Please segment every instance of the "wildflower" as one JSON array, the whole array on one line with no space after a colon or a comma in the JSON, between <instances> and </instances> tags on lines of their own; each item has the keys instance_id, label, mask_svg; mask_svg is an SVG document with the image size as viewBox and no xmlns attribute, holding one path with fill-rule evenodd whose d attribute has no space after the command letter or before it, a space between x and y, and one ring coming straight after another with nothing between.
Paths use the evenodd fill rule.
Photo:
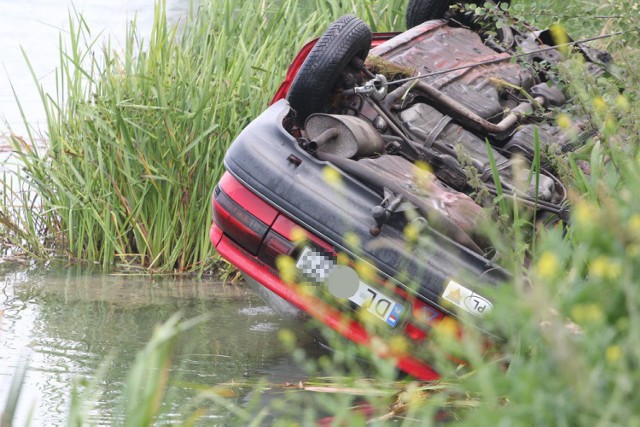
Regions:
<instances>
[{"instance_id":1,"label":"wildflower","mask_svg":"<svg viewBox=\"0 0 640 427\"><path fill-rule=\"evenodd\" d=\"M281 255L276 258L276 265L279 271L281 279L286 283L294 283L296 278L297 270L294 259L290 257Z\"/></svg>"},{"instance_id":2,"label":"wildflower","mask_svg":"<svg viewBox=\"0 0 640 427\"><path fill-rule=\"evenodd\" d=\"M559 127L564 130L568 130L572 125L572 121L569 115L565 113L560 113L556 118L556 122Z\"/></svg>"},{"instance_id":3,"label":"wildflower","mask_svg":"<svg viewBox=\"0 0 640 427\"><path fill-rule=\"evenodd\" d=\"M593 224L596 219L596 211L594 206L588 202L581 200L575 204L574 211L573 215L577 225L584 227L589 227Z\"/></svg>"},{"instance_id":4,"label":"wildflower","mask_svg":"<svg viewBox=\"0 0 640 427\"><path fill-rule=\"evenodd\" d=\"M455 339L458 333L458 329L457 322L453 319L449 317L444 317L442 320L435 328L436 333L441 337L447 339Z\"/></svg>"},{"instance_id":5,"label":"wildflower","mask_svg":"<svg viewBox=\"0 0 640 427\"><path fill-rule=\"evenodd\" d=\"M622 111L625 112L629 111L629 103L627 98L623 95L618 95L615 102L617 107Z\"/></svg>"},{"instance_id":6,"label":"wildflower","mask_svg":"<svg viewBox=\"0 0 640 427\"><path fill-rule=\"evenodd\" d=\"M574 321L575 321L579 324L596 324L601 322L604 318L604 314L601 308L597 304L592 303L588 304L578 304L571 308L571 315Z\"/></svg>"},{"instance_id":7,"label":"wildflower","mask_svg":"<svg viewBox=\"0 0 640 427\"><path fill-rule=\"evenodd\" d=\"M631 234L636 237L640 237L640 214L636 213L629 218L628 224L628 228Z\"/></svg>"},{"instance_id":8,"label":"wildflower","mask_svg":"<svg viewBox=\"0 0 640 427\"><path fill-rule=\"evenodd\" d=\"M361 260L357 260L354 266L357 273L360 278L366 282L371 282L376 279L376 275L375 268L370 264Z\"/></svg>"},{"instance_id":9,"label":"wildflower","mask_svg":"<svg viewBox=\"0 0 640 427\"><path fill-rule=\"evenodd\" d=\"M432 172L432 168L430 164L426 162L422 161L416 161L414 165L418 170L419 171L421 171Z\"/></svg>"},{"instance_id":10,"label":"wildflower","mask_svg":"<svg viewBox=\"0 0 640 427\"><path fill-rule=\"evenodd\" d=\"M335 169L331 167L328 166L323 169L323 177L326 182L333 186L337 186L341 184L342 181L340 173Z\"/></svg>"},{"instance_id":11,"label":"wildflower","mask_svg":"<svg viewBox=\"0 0 640 427\"><path fill-rule=\"evenodd\" d=\"M568 52L568 46L563 46L570 41L567 33L565 29L562 25L558 24L552 24L549 29L551 33L553 39L556 45L560 45L559 47L562 53L566 55Z\"/></svg>"},{"instance_id":12,"label":"wildflower","mask_svg":"<svg viewBox=\"0 0 640 427\"><path fill-rule=\"evenodd\" d=\"M606 119L605 118L604 128L607 134L613 134L618 130L618 126L617 121L613 116L609 115L608 115Z\"/></svg>"},{"instance_id":13,"label":"wildflower","mask_svg":"<svg viewBox=\"0 0 640 427\"><path fill-rule=\"evenodd\" d=\"M635 258L640 257L640 245L638 244L630 244L626 246L626 255L630 257Z\"/></svg>"},{"instance_id":14,"label":"wildflower","mask_svg":"<svg viewBox=\"0 0 640 427\"><path fill-rule=\"evenodd\" d=\"M337 263L341 265L348 265L350 261L350 259L348 255L347 254L343 252L339 252L337 255Z\"/></svg>"},{"instance_id":15,"label":"wildflower","mask_svg":"<svg viewBox=\"0 0 640 427\"><path fill-rule=\"evenodd\" d=\"M393 355L401 355L407 353L409 346L406 338L402 336L397 335L392 337L389 341L389 348Z\"/></svg>"},{"instance_id":16,"label":"wildflower","mask_svg":"<svg viewBox=\"0 0 640 427\"><path fill-rule=\"evenodd\" d=\"M278 336L283 345L288 348L292 348L296 345L296 340L295 336L293 332L287 329L283 329L279 331Z\"/></svg>"},{"instance_id":17,"label":"wildflower","mask_svg":"<svg viewBox=\"0 0 640 427\"><path fill-rule=\"evenodd\" d=\"M607 348L605 354L605 358L610 364L614 364L620 361L622 355L622 351L619 345L612 345L608 347Z\"/></svg>"},{"instance_id":18,"label":"wildflower","mask_svg":"<svg viewBox=\"0 0 640 427\"><path fill-rule=\"evenodd\" d=\"M603 279L614 280L620 277L622 271L622 267L619 261L617 261L605 256L599 256L594 259L589 267L589 274L594 278L599 279Z\"/></svg>"},{"instance_id":19,"label":"wildflower","mask_svg":"<svg viewBox=\"0 0 640 427\"><path fill-rule=\"evenodd\" d=\"M407 225L404 229L404 234L406 241L412 243L416 242L419 236L420 232L420 226L417 224L412 222Z\"/></svg>"},{"instance_id":20,"label":"wildflower","mask_svg":"<svg viewBox=\"0 0 640 427\"><path fill-rule=\"evenodd\" d=\"M307 235L303 228L298 227L294 227L291 232L291 240L296 243L301 243L305 241L307 237Z\"/></svg>"},{"instance_id":21,"label":"wildflower","mask_svg":"<svg viewBox=\"0 0 640 427\"><path fill-rule=\"evenodd\" d=\"M602 112L606 110L607 109L607 105L605 101L601 96L598 96L593 99L592 103L596 110Z\"/></svg>"},{"instance_id":22,"label":"wildflower","mask_svg":"<svg viewBox=\"0 0 640 427\"><path fill-rule=\"evenodd\" d=\"M544 251L540 257L536 265L536 271L538 275L542 278L546 280L550 280L557 276L560 268L560 264L558 259L555 254L548 251Z\"/></svg>"},{"instance_id":23,"label":"wildflower","mask_svg":"<svg viewBox=\"0 0 640 427\"><path fill-rule=\"evenodd\" d=\"M346 243L349 248L354 249L359 248L361 245L360 239L356 234L352 232L348 232L347 234L346 232L344 237Z\"/></svg>"}]
</instances>

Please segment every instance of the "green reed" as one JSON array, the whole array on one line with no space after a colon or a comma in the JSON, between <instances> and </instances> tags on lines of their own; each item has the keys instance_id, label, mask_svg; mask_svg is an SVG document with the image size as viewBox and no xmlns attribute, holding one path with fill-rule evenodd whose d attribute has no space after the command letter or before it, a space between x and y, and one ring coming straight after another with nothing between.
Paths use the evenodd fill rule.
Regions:
<instances>
[{"instance_id":1,"label":"green reed","mask_svg":"<svg viewBox=\"0 0 640 427\"><path fill-rule=\"evenodd\" d=\"M165 2L157 3L151 35L141 34L134 21L129 25L123 48L117 49L108 42L100 44L81 15L70 15L68 41L61 36L60 64L56 74L56 94L39 91L48 117L47 150L24 150L14 141L26 174L24 178L41 203L40 211L6 212L11 217L44 218L46 238L71 259L88 260L110 267L116 264L141 266L156 272L204 271L213 265L213 249L208 239L211 191L223 170L223 157L228 145L246 124L266 108L296 51L340 15L352 13L371 18L374 29L400 28L402 2L375 2L347 5L343 2L286 0L278 2L224 0L204 2L178 25L167 24ZM35 247L44 256L42 232L17 224L13 228L24 234L22 246Z\"/></svg>"}]
</instances>

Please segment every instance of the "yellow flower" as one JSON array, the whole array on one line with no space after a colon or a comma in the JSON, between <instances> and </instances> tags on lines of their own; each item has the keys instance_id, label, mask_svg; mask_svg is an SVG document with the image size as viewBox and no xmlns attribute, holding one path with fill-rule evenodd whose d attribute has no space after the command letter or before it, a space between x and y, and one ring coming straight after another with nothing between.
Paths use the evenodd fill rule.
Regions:
<instances>
[{"instance_id":1,"label":"yellow flower","mask_svg":"<svg viewBox=\"0 0 640 427\"><path fill-rule=\"evenodd\" d=\"M404 229L404 235L407 241L411 243L412 243L416 242L419 236L420 232L420 226L413 222L407 225Z\"/></svg>"},{"instance_id":2,"label":"yellow flower","mask_svg":"<svg viewBox=\"0 0 640 427\"><path fill-rule=\"evenodd\" d=\"M536 265L536 271L538 275L542 278L546 280L550 280L557 276L560 268L560 264L558 259L555 254L548 251L544 251L540 257Z\"/></svg>"},{"instance_id":3,"label":"yellow flower","mask_svg":"<svg viewBox=\"0 0 640 427\"><path fill-rule=\"evenodd\" d=\"M361 260L357 260L354 266L356 271L358 275L363 281L371 283L376 279L376 271L374 267L370 264L366 262Z\"/></svg>"},{"instance_id":4,"label":"yellow flower","mask_svg":"<svg viewBox=\"0 0 640 427\"><path fill-rule=\"evenodd\" d=\"M565 113L560 113L556 118L556 122L559 127L564 130L568 130L572 125L572 121L569 115Z\"/></svg>"},{"instance_id":5,"label":"yellow flower","mask_svg":"<svg viewBox=\"0 0 640 427\"><path fill-rule=\"evenodd\" d=\"M421 188L427 189L434 177L431 166L423 161L418 161L414 166L413 170L414 180L417 185Z\"/></svg>"},{"instance_id":6,"label":"yellow flower","mask_svg":"<svg viewBox=\"0 0 640 427\"><path fill-rule=\"evenodd\" d=\"M432 172L432 168L430 164L426 162L422 161L416 161L414 164L415 167L420 171Z\"/></svg>"},{"instance_id":7,"label":"yellow flower","mask_svg":"<svg viewBox=\"0 0 640 427\"><path fill-rule=\"evenodd\" d=\"M600 323L604 318L604 314L601 309L597 304L589 303L591 304L578 304L571 308L571 315L573 320L582 325L592 323Z\"/></svg>"},{"instance_id":8,"label":"yellow flower","mask_svg":"<svg viewBox=\"0 0 640 427\"><path fill-rule=\"evenodd\" d=\"M323 170L323 177L326 182L333 186L337 186L341 184L342 180L340 173L337 170L332 167L328 166L326 166Z\"/></svg>"},{"instance_id":9,"label":"yellow flower","mask_svg":"<svg viewBox=\"0 0 640 427\"><path fill-rule=\"evenodd\" d=\"M607 133L611 134L617 131L618 126L617 124L617 120L612 116L610 115L609 114L605 120L604 126L605 130Z\"/></svg>"},{"instance_id":10,"label":"yellow flower","mask_svg":"<svg viewBox=\"0 0 640 427\"><path fill-rule=\"evenodd\" d=\"M291 232L291 240L295 243L301 243L305 241L307 237L307 235L305 231L300 227L294 227Z\"/></svg>"},{"instance_id":11,"label":"yellow flower","mask_svg":"<svg viewBox=\"0 0 640 427\"><path fill-rule=\"evenodd\" d=\"M629 110L629 103L627 98L623 95L618 95L616 99L616 105L621 111L626 112Z\"/></svg>"},{"instance_id":12,"label":"yellow flower","mask_svg":"<svg viewBox=\"0 0 640 427\"><path fill-rule=\"evenodd\" d=\"M458 328L457 323L453 318L447 316L443 318L441 322L435 327L436 334L443 338L448 339L457 339Z\"/></svg>"},{"instance_id":13,"label":"yellow flower","mask_svg":"<svg viewBox=\"0 0 640 427\"><path fill-rule=\"evenodd\" d=\"M640 256L640 245L638 244L630 244L626 246L626 255L633 258L636 258Z\"/></svg>"},{"instance_id":14,"label":"yellow flower","mask_svg":"<svg viewBox=\"0 0 640 427\"><path fill-rule=\"evenodd\" d=\"M339 252L337 255L337 263L341 265L348 265L350 261L350 259L348 255L343 252Z\"/></svg>"},{"instance_id":15,"label":"yellow flower","mask_svg":"<svg viewBox=\"0 0 640 427\"><path fill-rule=\"evenodd\" d=\"M592 102L594 107L596 108L596 110L601 112L606 110L607 109L607 105L605 101L601 96L598 96L594 98Z\"/></svg>"},{"instance_id":16,"label":"yellow flower","mask_svg":"<svg viewBox=\"0 0 640 427\"><path fill-rule=\"evenodd\" d=\"M576 222L579 226L589 227L595 222L596 218L596 211L594 205L584 200L579 200L575 205L573 214Z\"/></svg>"},{"instance_id":17,"label":"yellow flower","mask_svg":"<svg viewBox=\"0 0 640 427\"><path fill-rule=\"evenodd\" d=\"M349 248L353 250L354 249L360 248L361 244L360 239L357 234L356 234L352 232L346 232L344 238L346 243L348 247Z\"/></svg>"},{"instance_id":18,"label":"yellow flower","mask_svg":"<svg viewBox=\"0 0 640 427\"><path fill-rule=\"evenodd\" d=\"M296 342L295 334L291 331L287 329L281 329L278 334L278 336L281 342L288 348L292 348L295 346Z\"/></svg>"},{"instance_id":19,"label":"yellow flower","mask_svg":"<svg viewBox=\"0 0 640 427\"><path fill-rule=\"evenodd\" d=\"M555 44L560 45L565 44L569 42L569 38L565 29L562 25L558 24L552 24L549 28L550 31ZM563 54L567 55L569 50L567 46L559 46L560 50Z\"/></svg>"},{"instance_id":20,"label":"yellow flower","mask_svg":"<svg viewBox=\"0 0 640 427\"><path fill-rule=\"evenodd\" d=\"M296 264L292 257L281 255L276 258L276 265L279 271L281 279L286 283L294 283L296 278L297 272Z\"/></svg>"},{"instance_id":21,"label":"yellow flower","mask_svg":"<svg viewBox=\"0 0 640 427\"><path fill-rule=\"evenodd\" d=\"M622 356L622 351L619 345L612 345L607 348L605 354L606 361L612 364L619 362Z\"/></svg>"},{"instance_id":22,"label":"yellow flower","mask_svg":"<svg viewBox=\"0 0 640 427\"><path fill-rule=\"evenodd\" d=\"M389 341L389 348L393 355L398 355L398 356L406 353L409 349L409 345L407 341L404 337L396 335L392 337Z\"/></svg>"},{"instance_id":23,"label":"yellow flower","mask_svg":"<svg viewBox=\"0 0 640 427\"><path fill-rule=\"evenodd\" d=\"M599 256L590 263L589 269L589 274L593 277L599 279L605 279L614 280L620 277L622 271L622 267L619 261L617 261L605 256Z\"/></svg>"},{"instance_id":24,"label":"yellow flower","mask_svg":"<svg viewBox=\"0 0 640 427\"><path fill-rule=\"evenodd\" d=\"M630 232L636 236L640 237L640 214L636 213L630 217L630 218L628 222L628 227Z\"/></svg>"}]
</instances>

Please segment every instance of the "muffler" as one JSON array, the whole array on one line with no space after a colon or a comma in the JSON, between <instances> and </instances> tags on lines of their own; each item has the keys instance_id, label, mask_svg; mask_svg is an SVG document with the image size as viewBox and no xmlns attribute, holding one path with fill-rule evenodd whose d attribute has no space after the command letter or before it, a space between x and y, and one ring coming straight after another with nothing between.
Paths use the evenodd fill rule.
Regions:
<instances>
[{"instance_id":1,"label":"muffler","mask_svg":"<svg viewBox=\"0 0 640 427\"><path fill-rule=\"evenodd\" d=\"M325 153L344 158L362 158L382 154L384 150L384 142L381 135L368 121L354 116L324 114L320 113L309 116L305 123L305 131L310 142L309 146L312 150Z\"/></svg>"}]
</instances>

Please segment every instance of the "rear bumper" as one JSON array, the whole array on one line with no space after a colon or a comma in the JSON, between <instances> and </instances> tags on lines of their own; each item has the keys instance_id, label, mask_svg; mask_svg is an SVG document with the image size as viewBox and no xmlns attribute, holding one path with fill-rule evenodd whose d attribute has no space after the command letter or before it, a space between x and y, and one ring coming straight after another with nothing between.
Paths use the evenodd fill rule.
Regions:
<instances>
[{"instance_id":1,"label":"rear bumper","mask_svg":"<svg viewBox=\"0 0 640 427\"><path fill-rule=\"evenodd\" d=\"M222 257L248 276L266 288L298 309L308 314L348 339L356 343L367 347L381 357L394 359L398 368L407 373L421 380L429 381L439 379L439 374L427 363L411 354L399 354L388 348L378 348L371 343L385 342L381 337L377 337L367 330L364 325L338 310L320 298L307 292L301 285L288 284L281 280L276 271L240 247L223 233L217 225L213 223L210 230L210 237L218 252Z\"/></svg>"}]
</instances>

